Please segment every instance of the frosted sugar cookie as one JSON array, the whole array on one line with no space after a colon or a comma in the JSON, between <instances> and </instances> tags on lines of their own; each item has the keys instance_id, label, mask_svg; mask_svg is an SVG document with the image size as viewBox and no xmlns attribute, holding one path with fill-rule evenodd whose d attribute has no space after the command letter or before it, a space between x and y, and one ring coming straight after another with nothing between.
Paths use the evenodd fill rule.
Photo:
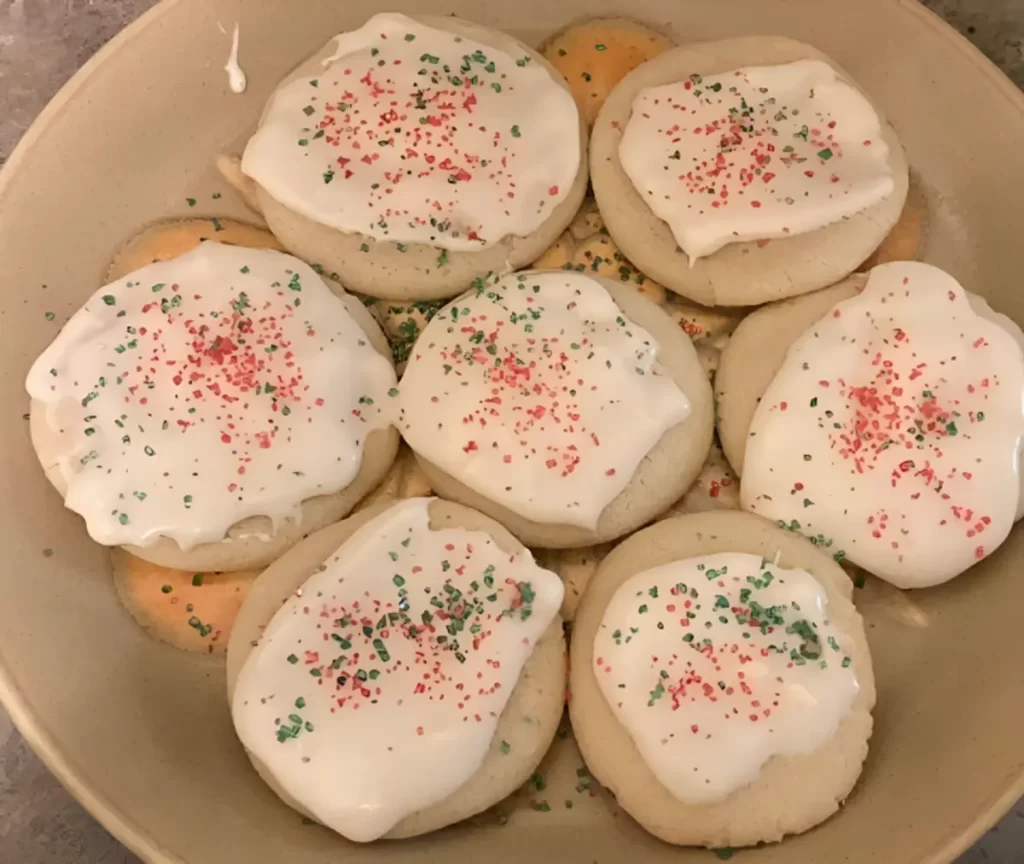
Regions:
<instances>
[{"instance_id":1,"label":"frosted sugar cookie","mask_svg":"<svg viewBox=\"0 0 1024 864\"><path fill-rule=\"evenodd\" d=\"M576 740L591 772L644 828L669 843L717 847L753 845L807 830L835 813L854 786L867 753L876 693L863 622L851 603L852 583L830 557L801 538L750 514L723 511L664 520L633 535L604 558L582 599L573 628L569 709Z\"/></svg>"},{"instance_id":2,"label":"frosted sugar cookie","mask_svg":"<svg viewBox=\"0 0 1024 864\"><path fill-rule=\"evenodd\" d=\"M1006 537L1021 509L1020 447L1024 432L1024 360L1019 329L977 298L971 298L952 277L929 265L902 261L873 268L862 291L836 303L789 345L773 331L774 348L756 361L776 370L752 416L745 438L741 490L742 507L806 535L833 553L902 588L926 587L949 580L992 553ZM756 395L747 389L735 412L733 431L736 435ZM727 353L743 343L738 329Z\"/></svg>"},{"instance_id":3,"label":"frosted sugar cookie","mask_svg":"<svg viewBox=\"0 0 1024 864\"><path fill-rule=\"evenodd\" d=\"M398 300L447 298L466 289L473 279L521 267L538 257L570 222L583 197L587 185L586 129L563 78L538 54L506 34L455 18L386 13L373 16L362 28L339 35L287 77L274 92L241 158L240 173L230 161L221 165L227 179L241 186L284 246L303 259L343 275L344 286L368 295Z\"/></svg>"},{"instance_id":4,"label":"frosted sugar cookie","mask_svg":"<svg viewBox=\"0 0 1024 864\"><path fill-rule=\"evenodd\" d=\"M635 67L675 46L673 40L653 29L637 22L622 18L598 18L571 25L552 37L543 47L543 55L566 79L587 124L593 124L603 103L616 84Z\"/></svg>"},{"instance_id":5,"label":"frosted sugar cookie","mask_svg":"<svg viewBox=\"0 0 1024 864\"><path fill-rule=\"evenodd\" d=\"M897 222L907 194L908 168L895 133L846 73L813 47L781 37L746 37L674 48L637 68L614 89L595 124L591 149L592 181L600 210L613 240L641 271L674 291L705 305L753 305L818 289L847 276L875 250Z\"/></svg>"},{"instance_id":6,"label":"frosted sugar cookie","mask_svg":"<svg viewBox=\"0 0 1024 864\"><path fill-rule=\"evenodd\" d=\"M724 454L737 475L742 475L748 432L759 401L784 362L787 350L809 328L824 317L837 303L855 296L864 286L867 277L856 273L842 282L825 289L763 306L741 320L723 351L714 384L717 413L717 430Z\"/></svg>"},{"instance_id":7,"label":"frosted sugar cookie","mask_svg":"<svg viewBox=\"0 0 1024 864\"><path fill-rule=\"evenodd\" d=\"M305 263L279 252L206 243L172 260L148 265L97 290L35 362L27 377L33 444L48 477L99 544L124 546L133 554L162 566L195 572L260 568L308 533L341 518L384 477L394 457L398 439L389 412L398 390L385 339L358 299L336 296Z\"/></svg>"},{"instance_id":8,"label":"frosted sugar cookie","mask_svg":"<svg viewBox=\"0 0 1024 864\"><path fill-rule=\"evenodd\" d=\"M472 816L509 795L532 775L554 737L564 704L565 646L558 611L563 589L558 577L536 565L528 551L497 523L460 505L422 497L367 511L309 537L269 568L257 581L239 617L228 650L228 686L235 729L259 773L285 802L355 842L420 835Z\"/></svg>"},{"instance_id":9,"label":"frosted sugar cookie","mask_svg":"<svg viewBox=\"0 0 1024 864\"><path fill-rule=\"evenodd\" d=\"M416 345L401 384L399 430L418 457L432 488L439 494L488 513L530 546L559 548L591 545L623 535L664 511L684 493L699 472L710 447L713 421L710 389L689 339L659 308L627 286L574 271L532 271L493 280L451 302L431 320Z\"/></svg>"}]
</instances>

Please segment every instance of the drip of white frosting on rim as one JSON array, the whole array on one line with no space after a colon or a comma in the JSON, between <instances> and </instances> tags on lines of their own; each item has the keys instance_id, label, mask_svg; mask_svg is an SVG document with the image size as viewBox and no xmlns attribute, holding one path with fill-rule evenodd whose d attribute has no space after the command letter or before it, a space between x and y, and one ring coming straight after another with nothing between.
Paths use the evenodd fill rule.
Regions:
<instances>
[{"instance_id":1,"label":"drip of white frosting on rim","mask_svg":"<svg viewBox=\"0 0 1024 864\"><path fill-rule=\"evenodd\" d=\"M779 567L757 556L744 553L722 553L667 563L635 575L619 586L607 608L594 640L594 672L603 696L657 779L681 802L700 803L721 799L756 780L763 766L771 757L811 753L832 739L860 689L851 655L851 637L829 620L828 597L822 585L808 571Z\"/></svg>"},{"instance_id":2,"label":"drip of white frosting on rim","mask_svg":"<svg viewBox=\"0 0 1024 864\"><path fill-rule=\"evenodd\" d=\"M688 418L691 402L658 362L659 345L649 333L627 318L600 282L578 272L533 272L510 275L472 289L437 313L414 346L401 386L399 427L412 449L467 486L532 521L595 527L604 508L628 485L642 459L667 430Z\"/></svg>"},{"instance_id":3,"label":"drip of white frosting on rim","mask_svg":"<svg viewBox=\"0 0 1024 864\"><path fill-rule=\"evenodd\" d=\"M343 490L357 475L368 433L389 424L396 380L392 365L377 353L345 305L305 263L285 254L207 242L178 258L149 265L97 290L34 363L25 385L42 419L33 424L40 460L66 490L65 505L84 517L91 537L104 545L151 545L164 536L185 548L223 538L230 527L248 516L265 515L275 523L298 516L302 500Z\"/></svg>"},{"instance_id":4,"label":"drip of white frosting on rim","mask_svg":"<svg viewBox=\"0 0 1024 864\"><path fill-rule=\"evenodd\" d=\"M497 723L535 646L557 616L564 588L556 575L537 566L527 549L514 556L500 549L487 532L429 528L429 498L403 500L361 528L332 555L274 615L240 672L232 706L233 723L243 744L267 768L284 791L317 820L354 841L371 841L384 835L403 818L450 796L478 770L493 742Z\"/></svg>"},{"instance_id":5,"label":"drip of white frosting on rim","mask_svg":"<svg viewBox=\"0 0 1024 864\"><path fill-rule=\"evenodd\" d=\"M1020 493L1019 452L1024 432L1024 358L1014 336L994 321L976 313L958 282L934 266L900 261L874 268L862 293L840 303L795 342L756 410L748 437L741 488L742 507L807 535L839 558L845 558L902 588L925 587L949 580L992 553L1006 538L1016 515Z\"/></svg>"},{"instance_id":6,"label":"drip of white frosting on rim","mask_svg":"<svg viewBox=\"0 0 1024 864\"><path fill-rule=\"evenodd\" d=\"M801 61L774 66L749 67L711 76L692 75L684 80L639 91L619 146L619 159L632 184L653 213L668 224L679 246L694 262L734 242L779 238L809 232L849 217L886 198L895 187L879 117L867 99L823 61Z\"/></svg>"},{"instance_id":7,"label":"drip of white frosting on rim","mask_svg":"<svg viewBox=\"0 0 1024 864\"><path fill-rule=\"evenodd\" d=\"M317 76L298 79L274 92L258 130L245 149L241 169L284 206L327 226L401 244L422 243L453 251L479 251L509 236L527 236L538 228L570 191L580 167L579 117L575 102L563 85L525 51L519 57L392 12L373 16L362 28L336 36L336 51Z\"/></svg>"},{"instance_id":8,"label":"drip of white frosting on rim","mask_svg":"<svg viewBox=\"0 0 1024 864\"><path fill-rule=\"evenodd\" d=\"M245 91L247 84L247 78L238 61L239 39L239 25L236 21L232 36L232 43L228 60L223 69L227 72L229 87L233 93L240 94Z\"/></svg>"}]
</instances>

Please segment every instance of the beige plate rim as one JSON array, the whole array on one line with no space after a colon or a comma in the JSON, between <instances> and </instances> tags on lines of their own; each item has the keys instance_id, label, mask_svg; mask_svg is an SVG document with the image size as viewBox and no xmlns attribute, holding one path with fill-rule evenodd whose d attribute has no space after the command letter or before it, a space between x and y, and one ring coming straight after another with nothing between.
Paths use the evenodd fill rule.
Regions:
<instances>
[{"instance_id":1,"label":"beige plate rim","mask_svg":"<svg viewBox=\"0 0 1024 864\"><path fill-rule=\"evenodd\" d=\"M91 788L72 759L37 720L0 653L0 701L31 748L76 800L126 847L144 860L170 864L189 864L159 845L140 824ZM162 0L121 31L102 47L63 85L25 133L0 171L0 202L22 159L86 82L105 64L116 57L122 47L159 21L183 0ZM915 19L915 25L937 31L986 77L988 81L1007 101L1007 109L1024 115L1024 93L976 47L917 0L894 0L903 13ZM1024 772L1008 783L1004 793L981 813L959 834L920 864L937 864L951 860L969 848L973 842L1002 817L1024 793Z\"/></svg>"}]
</instances>

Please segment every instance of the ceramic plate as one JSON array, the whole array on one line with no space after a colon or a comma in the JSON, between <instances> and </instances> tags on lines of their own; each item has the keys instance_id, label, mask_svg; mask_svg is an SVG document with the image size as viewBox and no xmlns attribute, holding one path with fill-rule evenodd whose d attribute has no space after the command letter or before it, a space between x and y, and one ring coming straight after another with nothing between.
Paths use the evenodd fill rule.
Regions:
<instances>
[{"instance_id":1,"label":"ceramic plate","mask_svg":"<svg viewBox=\"0 0 1024 864\"><path fill-rule=\"evenodd\" d=\"M337 31L358 26L374 11L450 12L513 32L533 44L577 16L624 13L668 29L681 41L775 32L813 43L851 71L893 121L930 201L926 258L1024 323L1024 246L1019 235L1024 213L1024 96L969 44L912 0L690 0L673 3L639 0L397 2L390 6L334 0L168 0L123 32L89 62L42 113L0 175L0 499L4 512L0 527L0 694L18 726L54 772L101 822L145 860L179 864L455 861L619 862L628 855L678 864L710 860L710 851L673 849L648 837L602 793L592 794L570 737L559 739L546 767L548 787L506 803L499 811L424 839L357 847L304 820L280 803L256 776L231 730L222 661L174 650L145 636L116 600L106 551L95 545L42 477L29 443L23 382L29 363L99 283L114 248L145 224L172 216L251 216L213 170L214 156L243 142L276 81ZM843 811L813 832L736 857L764 864L787 862L946 862L964 849L1024 791L1023 681L1024 533L1018 528L995 556L950 585L906 594L871 583L857 597L868 624L878 682L876 729L863 776ZM243 96L231 94L224 69L235 21L240 22L241 60L250 84ZM549 802L549 813L531 808L530 797Z\"/></svg>"}]
</instances>

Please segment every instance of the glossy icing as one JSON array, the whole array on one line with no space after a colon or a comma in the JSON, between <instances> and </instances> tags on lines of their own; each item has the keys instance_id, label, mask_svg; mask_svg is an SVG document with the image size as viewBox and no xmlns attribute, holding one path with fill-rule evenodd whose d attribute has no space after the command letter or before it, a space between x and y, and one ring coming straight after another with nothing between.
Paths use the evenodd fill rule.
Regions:
<instances>
[{"instance_id":1,"label":"glossy icing","mask_svg":"<svg viewBox=\"0 0 1024 864\"><path fill-rule=\"evenodd\" d=\"M489 247L509 235L528 236L569 193L580 167L579 117L573 98L526 50L517 56L393 12L373 16L362 28L336 36L334 53L316 76L291 81L273 94L260 126L243 153L242 170L285 206L327 226L400 244L420 243L455 251L474 251Z\"/></svg>"},{"instance_id":2,"label":"glossy icing","mask_svg":"<svg viewBox=\"0 0 1024 864\"><path fill-rule=\"evenodd\" d=\"M358 474L367 433L387 425L396 382L393 368L373 348L345 305L306 264L286 254L207 242L179 257L147 266L98 290L71 319L30 369L26 385L33 402L33 438L42 463L66 490L65 505L84 517L91 537L104 545L150 545L164 536L185 548L222 538L232 525L249 516L264 515L275 521L297 517L302 500L344 489Z\"/></svg>"},{"instance_id":3,"label":"glossy icing","mask_svg":"<svg viewBox=\"0 0 1024 864\"><path fill-rule=\"evenodd\" d=\"M232 35L232 43L228 60L223 70L227 72L229 87L233 93L240 94L245 91L247 84L246 76L238 61L239 39L239 25L236 21Z\"/></svg>"},{"instance_id":4,"label":"glossy icing","mask_svg":"<svg viewBox=\"0 0 1024 864\"><path fill-rule=\"evenodd\" d=\"M757 779L762 766L774 755L809 754L831 739L860 689L851 655L851 637L830 621L827 594L821 584L805 570L784 568L747 553L722 553L672 562L632 576L618 588L606 610L594 641L594 671L604 697L658 780L678 799L691 804L720 799Z\"/></svg>"},{"instance_id":5,"label":"glossy icing","mask_svg":"<svg viewBox=\"0 0 1024 864\"><path fill-rule=\"evenodd\" d=\"M678 244L692 261L716 252L728 243L782 237L812 231L853 215L886 198L893 191L894 183L879 117L866 98L825 63L817 60L739 69L712 76L691 75L684 80L639 91L619 146L619 160L635 188L654 213L669 225Z\"/></svg>"},{"instance_id":6,"label":"glossy icing","mask_svg":"<svg viewBox=\"0 0 1024 864\"><path fill-rule=\"evenodd\" d=\"M1020 492L1019 451L1024 430L1024 360L1016 339L996 322L977 314L957 280L928 264L901 261L872 269L863 293L840 303L794 343L756 410L747 443L741 487L741 506L806 535L828 550L901 587L922 587L947 581L994 551L1007 536L1016 514Z\"/></svg>"},{"instance_id":7,"label":"glossy icing","mask_svg":"<svg viewBox=\"0 0 1024 864\"><path fill-rule=\"evenodd\" d=\"M627 318L599 281L578 272L524 272L483 283L450 303L431 320L414 347L401 387L399 429L414 451L471 488L530 520L595 528L602 510L628 485L640 462L668 429L686 419L692 409L688 398L658 362L659 346L651 335Z\"/></svg>"},{"instance_id":8,"label":"glossy icing","mask_svg":"<svg viewBox=\"0 0 1024 864\"><path fill-rule=\"evenodd\" d=\"M460 529L430 530L427 498L404 500L359 529L275 614L240 672L232 706L233 723L244 745L269 770L281 788L317 820L356 842L382 837L404 817L449 797L475 773L493 744L507 752L494 738L498 721L538 640L556 618L564 589L557 576L538 567L527 549L513 556L498 547L488 533Z\"/></svg>"}]
</instances>

